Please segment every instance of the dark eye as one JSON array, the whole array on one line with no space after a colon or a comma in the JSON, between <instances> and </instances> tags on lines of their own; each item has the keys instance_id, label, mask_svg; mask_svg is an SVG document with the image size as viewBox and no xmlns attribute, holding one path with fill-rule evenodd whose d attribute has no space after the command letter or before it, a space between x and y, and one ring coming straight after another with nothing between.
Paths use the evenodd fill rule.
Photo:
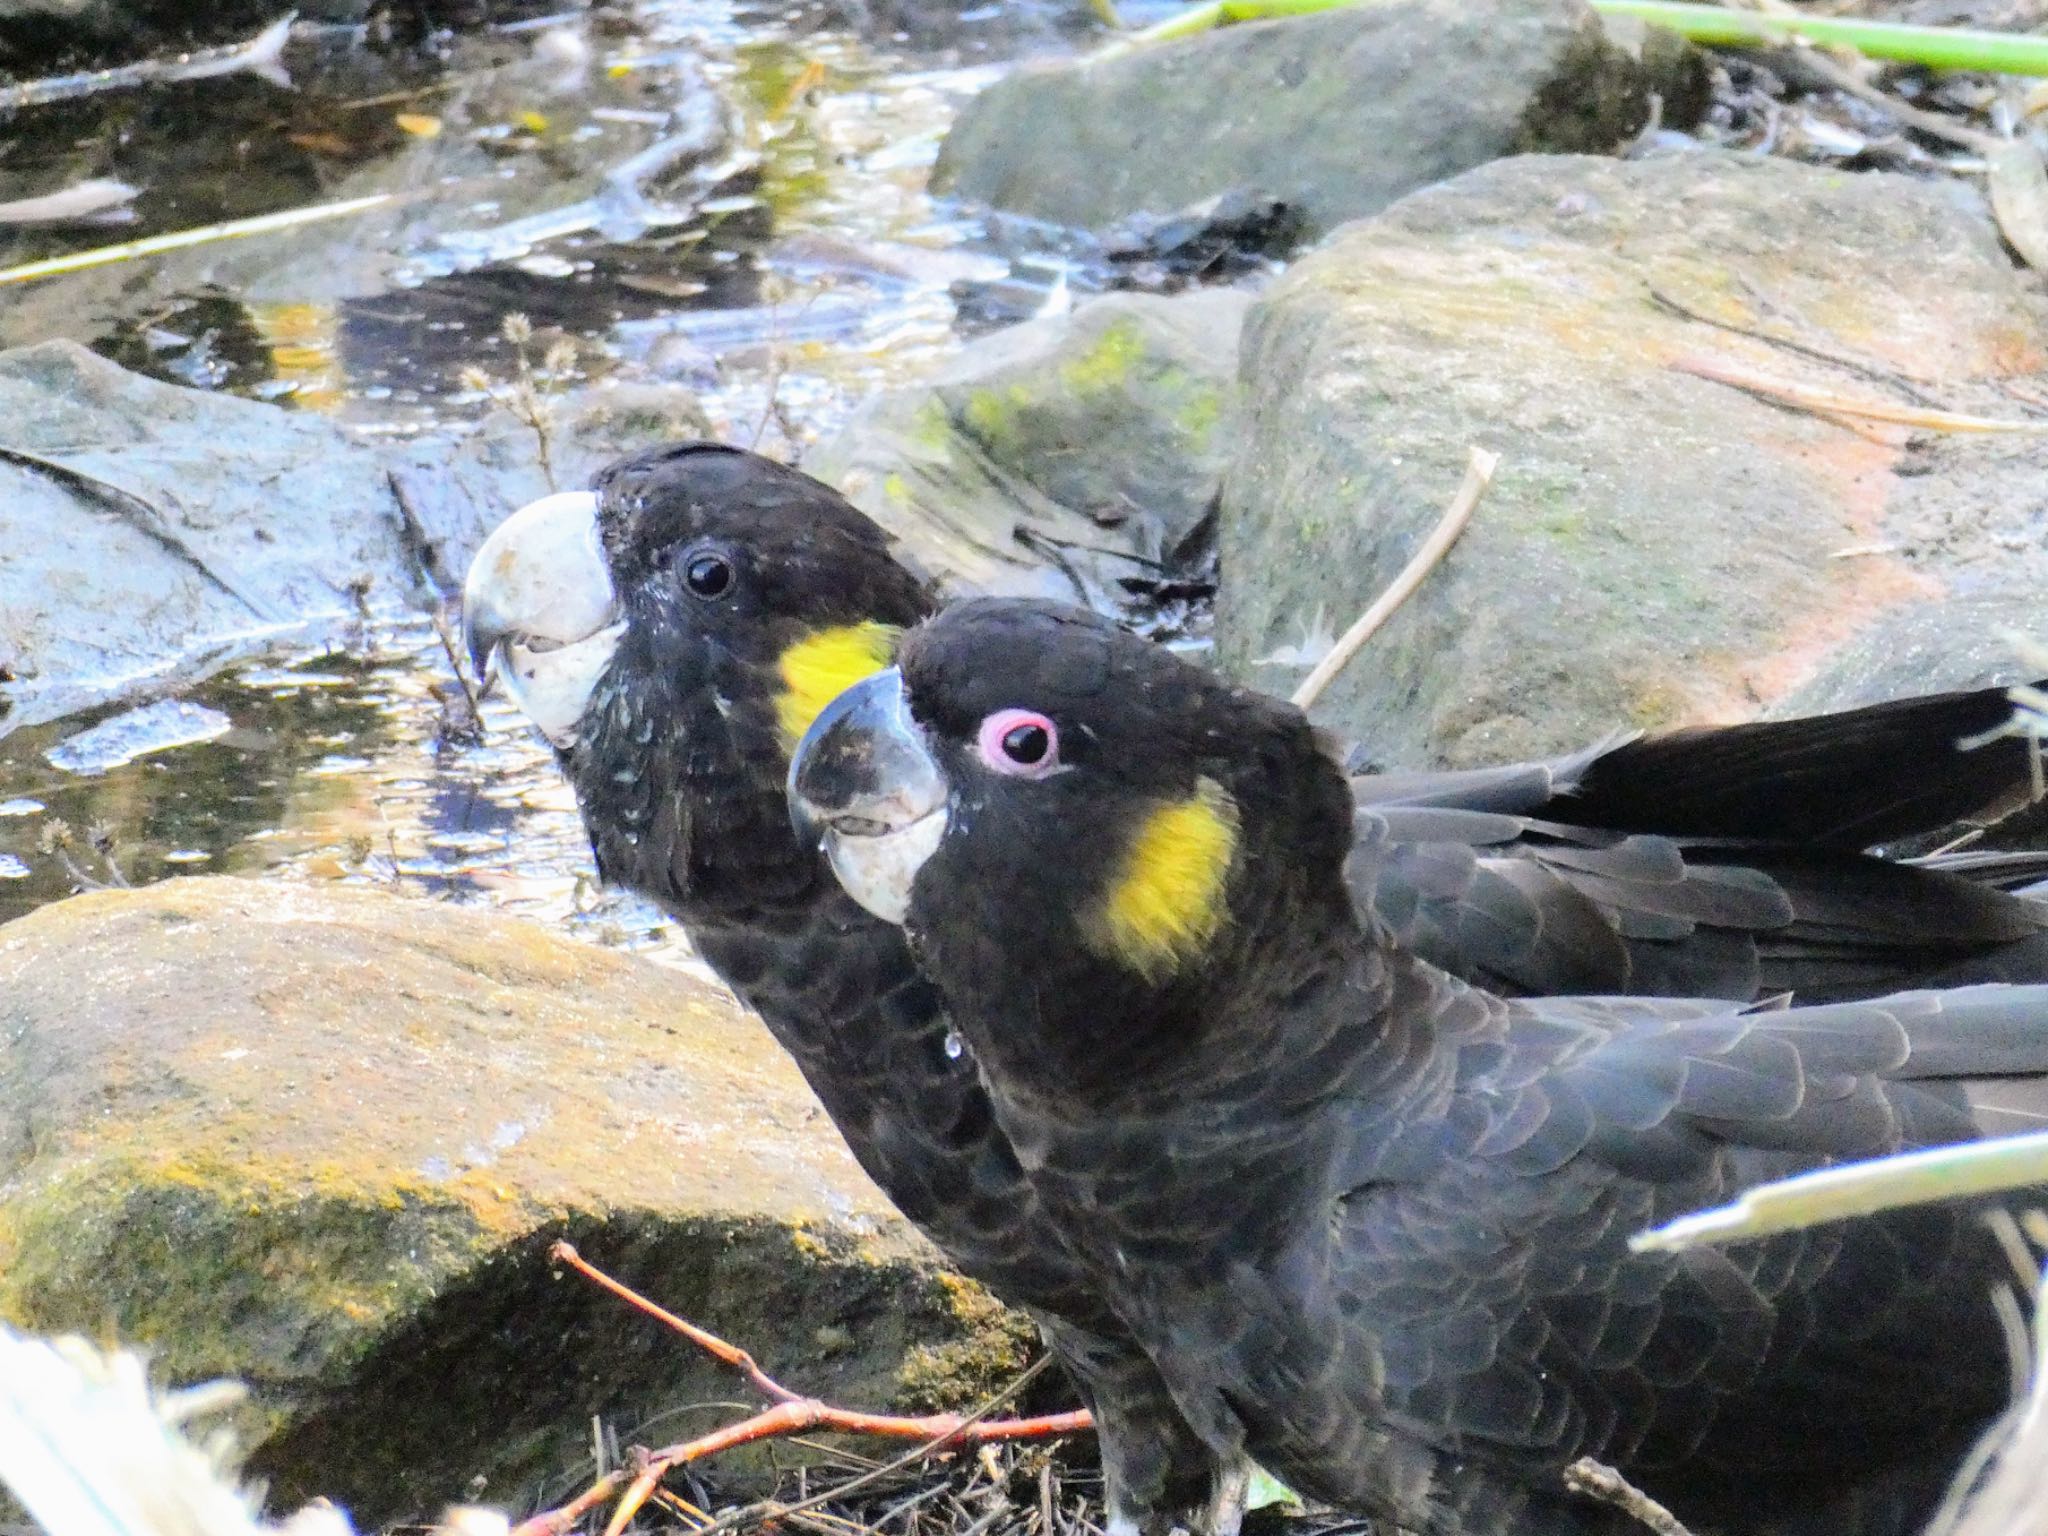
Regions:
<instances>
[{"instance_id":1,"label":"dark eye","mask_svg":"<svg viewBox=\"0 0 2048 1536\"><path fill-rule=\"evenodd\" d=\"M732 585L734 574L731 562L723 556L715 553L698 553L687 558L684 567L684 580L690 591L701 598L714 599L726 593Z\"/></svg>"},{"instance_id":2,"label":"dark eye","mask_svg":"<svg viewBox=\"0 0 2048 1536\"><path fill-rule=\"evenodd\" d=\"M1052 720L1039 712L1016 708L997 711L983 721L978 734L979 751L985 763L995 771L1016 777L1041 778L1060 767L1057 728Z\"/></svg>"},{"instance_id":3,"label":"dark eye","mask_svg":"<svg viewBox=\"0 0 2048 1536\"><path fill-rule=\"evenodd\" d=\"M1001 750L1010 761L1023 765L1035 765L1043 761L1052 751L1052 736L1046 726L1037 722L1026 722L1011 727L1002 737Z\"/></svg>"}]
</instances>

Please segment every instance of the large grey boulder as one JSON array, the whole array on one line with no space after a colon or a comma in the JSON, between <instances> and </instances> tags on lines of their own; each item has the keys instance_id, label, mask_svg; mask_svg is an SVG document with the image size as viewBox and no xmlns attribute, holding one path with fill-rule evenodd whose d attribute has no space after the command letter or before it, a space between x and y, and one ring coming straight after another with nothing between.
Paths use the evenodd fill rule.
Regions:
<instances>
[{"instance_id":1,"label":"large grey boulder","mask_svg":"<svg viewBox=\"0 0 2048 1536\"><path fill-rule=\"evenodd\" d=\"M1172 211L1236 189L1282 198L1300 209L1311 235L1381 208L1407 192L1507 154L1531 150L1610 151L1646 121L1649 73L1635 55L1613 44L1583 0L1390 0L1278 21L1234 25L1185 40L1016 71L966 105L943 145L932 179L933 190L1040 218L1101 230L1138 211ZM1689 103L1667 84L1668 122L1682 117Z\"/></svg>"},{"instance_id":2,"label":"large grey boulder","mask_svg":"<svg viewBox=\"0 0 2048 1536\"><path fill-rule=\"evenodd\" d=\"M554 1276L546 1252L557 1236L692 1319L744 1344L789 1384L852 1403L909 1406L974 1398L1018 1363L1022 1332L986 1295L949 1275L856 1167L789 1060L721 988L521 922L377 892L209 878L73 897L0 929L0 1322L31 1331L110 1335L148 1350L158 1376L176 1384L237 1376L255 1393L239 1429L279 1508L325 1493L348 1505L365 1531L472 1496L512 1502L533 1479L576 1467L597 1413L623 1432L679 1404L731 1399L732 1375L585 1281Z\"/></svg>"},{"instance_id":3,"label":"large grey boulder","mask_svg":"<svg viewBox=\"0 0 2048 1536\"><path fill-rule=\"evenodd\" d=\"M1217 646L1225 666L1279 693L1295 686L1311 633L1342 628L1405 562L1458 483L1469 444L1502 454L1497 481L1450 558L1326 694L1321 713L1395 764L1471 764L1568 748L1614 728L1744 716L1777 702L1826 704L2013 674L1999 626L2034 627L2047 567L2040 530L2048 451L2042 435L1933 434L1822 413L1739 387L1746 378L1903 407L1921 403L2016 420L2048 379L2048 301L2007 256L1981 199L1967 186L1704 153L1633 161L1564 157L1506 160L1422 193L1343 231L1280 282L1248 320L1243 356L1244 445L1225 482Z\"/></svg>"}]
</instances>

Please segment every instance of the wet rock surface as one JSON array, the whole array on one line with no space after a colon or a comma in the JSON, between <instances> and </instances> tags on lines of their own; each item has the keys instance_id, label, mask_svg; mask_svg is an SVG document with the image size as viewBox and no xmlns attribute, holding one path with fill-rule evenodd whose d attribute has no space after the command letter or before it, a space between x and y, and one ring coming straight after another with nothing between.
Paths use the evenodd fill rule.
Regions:
<instances>
[{"instance_id":1,"label":"wet rock surface","mask_svg":"<svg viewBox=\"0 0 2048 1536\"><path fill-rule=\"evenodd\" d=\"M67 66L103 65L134 60L156 50L225 45L242 39L295 7L278 0L227 0L199 7L182 0L0 0L0 72L17 77Z\"/></svg>"},{"instance_id":2,"label":"wet rock surface","mask_svg":"<svg viewBox=\"0 0 2048 1536\"><path fill-rule=\"evenodd\" d=\"M1171 44L1015 72L969 102L946 140L933 173L933 189L993 207L1098 230L1138 213L1174 210L1218 194L1241 192L1282 199L1298 211L1310 235L1382 208L1405 193L1508 153L1536 150L1605 152L1623 142L1646 121L1649 77L1639 60L1610 42L1597 17L1576 0L1398 0L1278 21L1235 25Z\"/></svg>"},{"instance_id":3,"label":"wet rock surface","mask_svg":"<svg viewBox=\"0 0 2048 1536\"><path fill-rule=\"evenodd\" d=\"M1175 296L1113 295L1086 303L1070 314L1012 327L971 344L931 382L877 396L842 431L805 460L805 470L833 484L893 532L926 568L970 589L1114 603L1122 579L1154 577L1172 567L1202 529L1236 440L1231 408L1239 331L1251 298L1246 292L1224 289Z\"/></svg>"},{"instance_id":4,"label":"wet rock surface","mask_svg":"<svg viewBox=\"0 0 2048 1536\"><path fill-rule=\"evenodd\" d=\"M536 8L519 0L213 0L203 5L187 0L0 0L0 73L20 77L63 69L118 67L153 58L170 62L182 52L234 45L289 14L306 22L354 26L373 22L383 34L410 39L437 28L471 25L529 14Z\"/></svg>"},{"instance_id":5,"label":"wet rock surface","mask_svg":"<svg viewBox=\"0 0 2048 1536\"><path fill-rule=\"evenodd\" d=\"M770 1371L825 1395L871 1404L959 1401L1015 1365L1019 1335L984 1296L949 1279L853 1165L786 1057L719 989L650 964L561 940L529 924L362 891L209 879L79 896L0 930L0 1319L34 1331L106 1333L146 1348L171 1382L238 1375L256 1389L242 1427L278 1508L322 1492L350 1505L362 1529L469 1495L515 1503L536 1477L575 1468L593 1412L630 1426L685 1403L731 1399L735 1385L659 1327L546 1263L547 1244L566 1234L597 1262L754 1351Z\"/></svg>"},{"instance_id":6,"label":"wet rock surface","mask_svg":"<svg viewBox=\"0 0 2048 1536\"><path fill-rule=\"evenodd\" d=\"M0 697L0 733L210 672L236 655L334 630L367 609L420 604L438 584L458 584L469 553L509 510L549 488L535 431L508 413L470 434L424 438L390 449L362 445L321 417L147 380L66 341L0 353ZM550 464L560 484L576 484L625 447L689 434L702 423L684 391L596 389L550 404Z\"/></svg>"},{"instance_id":7,"label":"wet rock surface","mask_svg":"<svg viewBox=\"0 0 2048 1536\"><path fill-rule=\"evenodd\" d=\"M1217 647L1226 666L1276 692L1295 685L1304 638L1348 623L1404 563L1453 493L1470 443L1501 453L1501 471L1450 558L1327 694L1320 712L1392 763L1474 764L1569 748L1617 727L1748 716L1769 705L1836 704L2016 673L1996 626L2035 624L2042 571L2041 436L1934 434L1797 407L1741 387L1745 381L2023 420L2048 371L2048 311L2035 280L2014 268L1982 203L1963 185L1699 153L1632 161L1547 157L1503 161L1419 194L1340 233L1279 283L1246 323L1244 448L1225 479Z\"/></svg>"}]
</instances>

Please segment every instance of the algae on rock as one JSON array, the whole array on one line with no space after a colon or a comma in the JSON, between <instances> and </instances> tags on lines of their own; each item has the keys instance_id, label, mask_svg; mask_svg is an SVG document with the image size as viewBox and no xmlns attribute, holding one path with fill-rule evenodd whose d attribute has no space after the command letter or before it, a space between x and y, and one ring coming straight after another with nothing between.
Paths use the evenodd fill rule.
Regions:
<instances>
[{"instance_id":1,"label":"algae on rock","mask_svg":"<svg viewBox=\"0 0 2048 1536\"><path fill-rule=\"evenodd\" d=\"M370 1527L465 1496L476 1475L490 1497L513 1497L520 1480L575 1466L593 1412L631 1426L682 1403L731 1398L730 1375L609 1296L550 1271L548 1245L566 1235L601 1265L756 1352L768 1369L812 1392L875 1406L927 1404L948 1385L971 1398L1016 1355L1016 1321L953 1278L859 1172L788 1059L726 993L686 975L560 938L528 923L360 890L207 878L77 896L0 929L0 1321L38 1332L76 1331L143 1346L173 1381L239 1376L254 1389L240 1427L278 1501L334 1495ZM937 1381L930 1363L951 1353L955 1376Z\"/></svg>"},{"instance_id":2,"label":"algae on rock","mask_svg":"<svg viewBox=\"0 0 2048 1536\"><path fill-rule=\"evenodd\" d=\"M924 568L974 589L1075 599L1078 580L1093 599L1117 577L1143 573L1173 552L1209 515L1225 463L1234 449L1234 381L1239 329L1251 299L1245 292L1221 289L1172 297L1112 295L1083 305L1067 316L1031 322L975 341L933 380L876 397L803 465L883 524Z\"/></svg>"}]
</instances>

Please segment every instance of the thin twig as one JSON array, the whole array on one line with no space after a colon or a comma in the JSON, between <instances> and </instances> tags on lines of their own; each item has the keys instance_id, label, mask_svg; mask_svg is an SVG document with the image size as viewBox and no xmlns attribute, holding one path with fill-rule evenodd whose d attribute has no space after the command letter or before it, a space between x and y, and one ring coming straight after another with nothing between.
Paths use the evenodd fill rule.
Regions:
<instances>
[{"instance_id":1,"label":"thin twig","mask_svg":"<svg viewBox=\"0 0 2048 1536\"><path fill-rule=\"evenodd\" d=\"M2003 142L1993 136L1967 127L1949 118L1912 106L1862 79L1823 48L1818 46L1801 49L1800 62L1831 87L1884 111L1907 128L1983 155Z\"/></svg>"},{"instance_id":2,"label":"thin twig","mask_svg":"<svg viewBox=\"0 0 2048 1536\"><path fill-rule=\"evenodd\" d=\"M319 221L353 215L391 202L398 194L382 193L342 201L290 210L159 235L42 260L0 270L0 284L22 282L150 256L177 249L286 230Z\"/></svg>"},{"instance_id":3,"label":"thin twig","mask_svg":"<svg viewBox=\"0 0 2048 1536\"><path fill-rule=\"evenodd\" d=\"M429 608L429 621L453 674L468 703L471 719L480 730L482 725L481 696L477 682L473 682L460 657L441 605L446 599L445 572L438 569L441 561L415 505L406 482L395 469L387 472L387 483L397 508L401 543L433 598Z\"/></svg>"},{"instance_id":4,"label":"thin twig","mask_svg":"<svg viewBox=\"0 0 2048 1536\"><path fill-rule=\"evenodd\" d=\"M819 1505L924 1460L941 1448L970 1446L986 1439L1053 1438L1067 1430L1040 1428L1084 1416L1080 1414L1049 1416L1041 1420L988 1420L988 1415L1006 1405L1051 1364L1052 1357L1044 1354L1008 1385L967 1416L935 1415L924 1421L852 1414L830 1427L896 1435L899 1429L877 1429L881 1425L909 1426L924 1422L943 1426L905 1453L849 1481L788 1505L769 1499L727 1513L699 1534L707 1536L759 1519L779 1520ZM615 1517L616 1524L607 1528L606 1536L617 1536L624 1524ZM789 1413L798 1405L782 1405L768 1414ZM678 1455L669 1465L679 1465L688 1458Z\"/></svg>"},{"instance_id":5,"label":"thin twig","mask_svg":"<svg viewBox=\"0 0 2048 1536\"><path fill-rule=\"evenodd\" d=\"M484 729L479 688L470 678L453 640L446 618L437 605L429 614L429 621L468 705L471 721L479 733Z\"/></svg>"},{"instance_id":6,"label":"thin twig","mask_svg":"<svg viewBox=\"0 0 2048 1536\"><path fill-rule=\"evenodd\" d=\"M1362 647L1422 583L1462 533L1494 475L1499 456L1475 445L1470 451L1465 476L1445 514L1412 559L1364 613L1350 627L1292 695L1291 702L1304 711L1309 709Z\"/></svg>"},{"instance_id":7,"label":"thin twig","mask_svg":"<svg viewBox=\"0 0 2048 1536\"><path fill-rule=\"evenodd\" d=\"M1616 1469L1585 1456L1569 1466L1562 1475L1569 1490L1607 1503L1621 1510L1659 1536L1691 1536L1686 1527L1668 1509L1633 1486Z\"/></svg>"},{"instance_id":8,"label":"thin twig","mask_svg":"<svg viewBox=\"0 0 2048 1536\"><path fill-rule=\"evenodd\" d=\"M739 1374L776 1406L683 1443L640 1456L633 1467L609 1471L569 1503L533 1516L514 1528L510 1536L564 1536L581 1518L616 1495L620 1498L608 1523L606 1536L617 1536L670 1471L723 1450L818 1429L919 1442L911 1451L815 1496L785 1506L770 1500L735 1511L702 1528L704 1536L763 1514L781 1520L926 1457L939 1448L968 1447L1001 1441L1056 1438L1089 1430L1094 1422L1086 1411L1018 1419L989 1420L988 1415L1014 1398L1051 1360L1046 1355L973 1413L914 1416L878 1415L836 1408L790 1391L764 1372L749 1352L681 1318L588 1263L568 1242L557 1242L550 1256L669 1328Z\"/></svg>"},{"instance_id":9,"label":"thin twig","mask_svg":"<svg viewBox=\"0 0 2048 1536\"><path fill-rule=\"evenodd\" d=\"M603 1289L680 1334L709 1355L741 1374L755 1390L772 1402L783 1404L803 1402L801 1396L778 1384L761 1369L750 1353L681 1318L590 1264L571 1243L558 1240L550 1250L550 1261L568 1266Z\"/></svg>"},{"instance_id":10,"label":"thin twig","mask_svg":"<svg viewBox=\"0 0 2048 1536\"><path fill-rule=\"evenodd\" d=\"M1858 399L1820 388L1772 378L1712 359L1690 357L1673 360L1668 366L1677 371L1735 388L1783 405L1821 415L1866 419L1934 431L1993 434L2006 433L2029 435L2048 433L2048 421L1999 419L1954 412L1916 408L1881 401Z\"/></svg>"},{"instance_id":11,"label":"thin twig","mask_svg":"<svg viewBox=\"0 0 2048 1536\"><path fill-rule=\"evenodd\" d=\"M64 846L57 846L52 851L59 863L73 883L82 890L100 890L108 888L106 883L95 878L84 869Z\"/></svg>"},{"instance_id":12,"label":"thin twig","mask_svg":"<svg viewBox=\"0 0 2048 1536\"><path fill-rule=\"evenodd\" d=\"M1929 399L1913 380L1893 369L1853 358L1765 330L1722 319L1686 304L1672 295L1648 285L1646 291L1653 305L1681 318L1760 342L1768 346L1851 372L1877 383L1889 385L1927 405Z\"/></svg>"},{"instance_id":13,"label":"thin twig","mask_svg":"<svg viewBox=\"0 0 2048 1536\"><path fill-rule=\"evenodd\" d=\"M397 512L398 531L404 552L412 562L421 580L438 596L446 597L452 587L459 591L459 583L452 583L442 561L438 547L427 530L404 476L396 469L387 470L386 478Z\"/></svg>"}]
</instances>

